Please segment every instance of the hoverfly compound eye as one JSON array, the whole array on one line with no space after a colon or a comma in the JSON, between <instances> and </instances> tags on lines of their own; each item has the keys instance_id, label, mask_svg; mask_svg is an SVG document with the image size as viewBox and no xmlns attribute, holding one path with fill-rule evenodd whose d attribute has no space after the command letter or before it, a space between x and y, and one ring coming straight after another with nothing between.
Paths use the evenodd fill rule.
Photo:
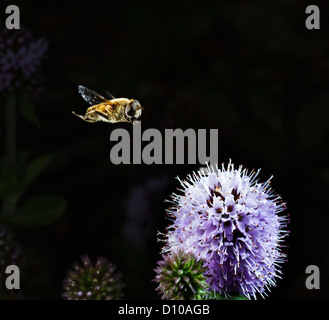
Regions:
<instances>
[{"instance_id":1,"label":"hoverfly compound eye","mask_svg":"<svg viewBox=\"0 0 329 320\"><path fill-rule=\"evenodd\" d=\"M131 103L126 106L126 110L125 111L127 116L131 118L133 117L134 113L134 111L132 107L131 108Z\"/></svg>"},{"instance_id":2,"label":"hoverfly compound eye","mask_svg":"<svg viewBox=\"0 0 329 320\"><path fill-rule=\"evenodd\" d=\"M134 100L132 103L132 107L134 111L134 118L137 119L141 116L142 110L142 108L139 102L140 101Z\"/></svg>"}]
</instances>

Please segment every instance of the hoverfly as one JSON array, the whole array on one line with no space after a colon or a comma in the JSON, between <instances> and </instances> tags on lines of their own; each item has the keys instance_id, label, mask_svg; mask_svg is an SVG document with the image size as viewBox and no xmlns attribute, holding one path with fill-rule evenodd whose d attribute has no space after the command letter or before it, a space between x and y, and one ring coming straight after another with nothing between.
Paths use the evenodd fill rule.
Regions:
<instances>
[{"instance_id":1,"label":"hoverfly","mask_svg":"<svg viewBox=\"0 0 329 320\"><path fill-rule=\"evenodd\" d=\"M141 115L142 111L142 107L138 101L134 99L120 98L115 98L113 95L106 91L108 98L106 98L94 91L84 86L78 85L78 90L81 95L91 106L86 111L85 115L78 115L73 111L71 112L85 121L92 123L102 121L110 123L125 122L135 124L137 120Z\"/></svg>"}]
</instances>

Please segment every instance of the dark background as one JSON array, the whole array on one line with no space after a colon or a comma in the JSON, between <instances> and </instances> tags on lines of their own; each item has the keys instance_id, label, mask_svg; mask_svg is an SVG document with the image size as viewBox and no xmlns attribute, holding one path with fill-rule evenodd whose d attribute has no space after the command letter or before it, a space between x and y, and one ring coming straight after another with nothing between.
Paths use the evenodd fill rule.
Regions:
<instances>
[{"instance_id":1,"label":"dark background","mask_svg":"<svg viewBox=\"0 0 329 320\"><path fill-rule=\"evenodd\" d=\"M327 150L328 131L329 29L329 8L322 3L292 0L278 1L128 1L95 1L76 4L62 1L39 4L15 1L20 8L22 25L32 30L36 37L46 37L49 41L49 50L43 68L44 83L43 92L34 102L42 126L39 130L22 118L18 119L18 148L29 148L34 157L47 152L56 152L56 159L29 189L27 196L46 190L65 196L68 206L61 218L48 227L15 230L22 244L36 249L51 281L43 290L40 298L61 299L61 282L74 261L78 261L81 254L88 253L93 260L102 255L118 266L124 276L126 299L159 299L153 279L161 245L156 239L157 230L163 231L167 223L165 211L169 204L163 202L178 185L175 176L183 177L192 170L197 170L199 165L113 165L110 160L110 132L119 126L132 131L130 124L89 124L75 117L71 111L83 114L87 106L77 91L77 85L82 84L101 93L108 89L114 96L138 99L145 107L142 117L142 129L157 128L163 132L167 128L219 128L219 163L231 161L249 168L262 168L260 178L263 182L273 174L272 187L285 200L291 220L288 255L289 261L284 266L284 276L272 290L269 299L313 299L329 297L329 280L328 199L329 169ZM307 30L305 26L305 10L308 4L318 4L321 12L321 30ZM319 266L321 273L320 290L306 290L305 285L305 268L311 264ZM3 116L1 111L0 128L1 146L4 140ZM3 13L7 2L1 3L0 9Z\"/></svg>"}]
</instances>

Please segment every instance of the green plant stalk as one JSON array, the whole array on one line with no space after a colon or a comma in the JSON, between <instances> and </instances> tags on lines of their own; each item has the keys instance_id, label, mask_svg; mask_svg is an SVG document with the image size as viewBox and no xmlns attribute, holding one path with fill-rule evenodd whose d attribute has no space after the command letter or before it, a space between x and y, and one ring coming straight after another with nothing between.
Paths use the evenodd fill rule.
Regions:
<instances>
[{"instance_id":1,"label":"green plant stalk","mask_svg":"<svg viewBox=\"0 0 329 320\"><path fill-rule=\"evenodd\" d=\"M6 163L6 169L11 170L12 170L15 165L16 157L16 98L14 94L12 96L7 99L6 108L6 151L5 155Z\"/></svg>"},{"instance_id":2,"label":"green plant stalk","mask_svg":"<svg viewBox=\"0 0 329 320\"><path fill-rule=\"evenodd\" d=\"M15 167L16 161L16 101L17 103L16 93L12 93L8 98L6 102L5 109L5 146L4 169L4 174L6 175L11 173ZM14 214L16 207L16 203L11 199L4 199L3 213L8 214Z\"/></svg>"}]
</instances>

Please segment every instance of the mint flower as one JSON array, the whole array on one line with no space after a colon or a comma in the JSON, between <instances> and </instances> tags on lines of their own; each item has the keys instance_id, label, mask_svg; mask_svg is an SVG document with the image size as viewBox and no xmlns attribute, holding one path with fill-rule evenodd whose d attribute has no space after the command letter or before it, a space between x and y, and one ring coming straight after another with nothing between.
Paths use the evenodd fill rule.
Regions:
<instances>
[{"instance_id":1,"label":"mint flower","mask_svg":"<svg viewBox=\"0 0 329 320\"><path fill-rule=\"evenodd\" d=\"M98 258L96 263L94 266L87 255L81 256L82 262L82 266L77 263L73 265L73 269L68 274L63 284L63 298L66 300L116 300L122 298L122 290L123 286L121 278L122 278L121 273L118 272L115 266L102 257Z\"/></svg>"},{"instance_id":2,"label":"mint flower","mask_svg":"<svg viewBox=\"0 0 329 320\"><path fill-rule=\"evenodd\" d=\"M44 38L35 39L30 32L25 29L9 30L0 28L0 94L5 93L17 88L24 87L33 95L37 95L40 89L39 85L41 81L40 70L41 63L48 49L48 45Z\"/></svg>"},{"instance_id":3,"label":"mint flower","mask_svg":"<svg viewBox=\"0 0 329 320\"><path fill-rule=\"evenodd\" d=\"M279 196L274 194L270 187L270 179L264 183L259 183L256 178L260 170L249 172L241 166L236 170L230 161L226 169L223 164L221 169L208 166L206 173L197 172L187 176L186 180L182 181L178 178L182 186L180 195L173 193L172 198L173 207L169 208L168 213L173 222L165 237L166 245L162 252L182 250L189 253L193 253L198 259L203 259L207 268L208 282L211 291L213 290L224 296L230 295L241 294L250 299L251 295L256 299L257 292L263 297L267 294L266 289L274 285L276 278L280 278L280 264L285 261L286 256L281 250L283 238L289 233L284 229L287 225L288 217L278 214L285 209L285 205Z\"/></svg>"},{"instance_id":4,"label":"mint flower","mask_svg":"<svg viewBox=\"0 0 329 320\"><path fill-rule=\"evenodd\" d=\"M196 257L191 253L187 254L180 250L178 252L174 252L167 255L163 255L163 260L158 262L158 267L154 270L157 274L155 279L153 281L160 283L156 290L162 294L162 299L181 300L200 300L204 296L208 294L205 272L204 261L200 259L197 261Z\"/></svg>"}]
</instances>

